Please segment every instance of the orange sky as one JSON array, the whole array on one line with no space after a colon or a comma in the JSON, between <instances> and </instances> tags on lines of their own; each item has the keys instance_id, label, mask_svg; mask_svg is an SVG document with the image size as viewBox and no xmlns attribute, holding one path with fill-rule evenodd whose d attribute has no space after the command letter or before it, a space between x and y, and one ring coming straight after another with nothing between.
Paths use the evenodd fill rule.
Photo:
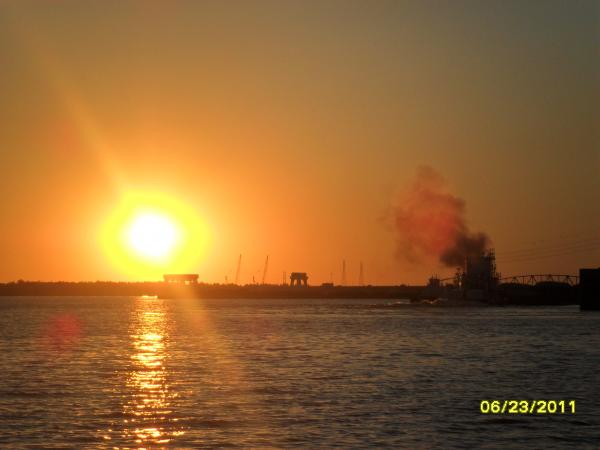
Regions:
<instances>
[{"instance_id":1,"label":"orange sky","mask_svg":"<svg viewBox=\"0 0 600 450\"><path fill-rule=\"evenodd\" d=\"M490 234L499 257L499 270L506 275L525 273L575 273L580 266L600 266L600 171L598 129L599 33L597 2L447 2L182 2L0 2L0 148L2 207L0 226L0 280L30 279L35 280L157 279L169 268L199 273L202 280L216 283L234 279L238 255L243 254L241 282L261 279L265 255L271 255L267 282L280 282L283 271L308 271L311 282L340 281L342 259L346 259L348 283L357 282L359 261L363 261L367 283L421 283L430 273L452 274L435 263L409 264L394 257L396 237L382 219L398 192L411 183L420 165L432 166L449 181L451 192L464 200L469 228ZM202 224L208 240L199 252L169 267L147 268L137 276L110 259L102 247L101 233L106 222L129 192L156 193L171 198Z\"/></svg>"}]
</instances>

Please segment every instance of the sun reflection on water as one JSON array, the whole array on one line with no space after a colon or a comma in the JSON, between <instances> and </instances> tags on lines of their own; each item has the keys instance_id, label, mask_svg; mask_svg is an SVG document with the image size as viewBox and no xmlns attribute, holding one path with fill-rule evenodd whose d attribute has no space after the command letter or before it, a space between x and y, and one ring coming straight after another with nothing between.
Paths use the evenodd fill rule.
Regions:
<instances>
[{"instance_id":1,"label":"sun reflection on water","mask_svg":"<svg viewBox=\"0 0 600 450\"><path fill-rule=\"evenodd\" d=\"M131 326L130 337L133 351L131 357L131 368L126 380L128 394L123 405L124 422L121 437L130 442L133 441L139 449L169 444L174 437L184 434L182 430L176 426L177 419L173 417L172 402L177 395L169 389L168 372L165 363L168 356L168 331L165 305L164 300L153 298L138 298L136 303Z\"/></svg>"}]
</instances>

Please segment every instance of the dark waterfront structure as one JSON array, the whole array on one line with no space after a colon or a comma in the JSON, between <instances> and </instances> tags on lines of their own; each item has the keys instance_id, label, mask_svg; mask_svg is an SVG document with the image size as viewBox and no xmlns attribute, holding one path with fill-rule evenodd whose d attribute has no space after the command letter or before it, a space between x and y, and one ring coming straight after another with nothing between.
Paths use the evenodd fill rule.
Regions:
<instances>
[{"instance_id":1,"label":"dark waterfront structure","mask_svg":"<svg viewBox=\"0 0 600 450\"><path fill-rule=\"evenodd\" d=\"M497 287L500 276L496 271L495 251L490 249L478 255L469 256L466 260L466 266L462 278L462 285L466 299L478 300L489 299L493 294Z\"/></svg>"},{"instance_id":2,"label":"dark waterfront structure","mask_svg":"<svg viewBox=\"0 0 600 450\"><path fill-rule=\"evenodd\" d=\"M164 274L163 276L165 283L191 284L198 284L199 274Z\"/></svg>"},{"instance_id":3,"label":"dark waterfront structure","mask_svg":"<svg viewBox=\"0 0 600 450\"><path fill-rule=\"evenodd\" d=\"M307 273L303 272L292 272L290 276L290 286L307 286L308 277Z\"/></svg>"},{"instance_id":4,"label":"dark waterfront structure","mask_svg":"<svg viewBox=\"0 0 600 450\"><path fill-rule=\"evenodd\" d=\"M580 310L600 310L600 268L595 269L580 269L580 283L579 288Z\"/></svg>"},{"instance_id":5,"label":"dark waterfront structure","mask_svg":"<svg viewBox=\"0 0 600 450\"><path fill-rule=\"evenodd\" d=\"M533 306L578 304L579 277L574 275L538 274L516 275L502 278L497 271L494 251L490 249L475 255L471 255L466 260L463 272L460 267L453 278L440 279L436 276L432 277L422 291L420 297L429 300L441 299L460 300L498 306L507 305L529 305Z\"/></svg>"},{"instance_id":6,"label":"dark waterfront structure","mask_svg":"<svg viewBox=\"0 0 600 450\"><path fill-rule=\"evenodd\" d=\"M0 296L134 296L149 295L163 298L296 299L302 298L325 299L354 299L359 298L409 300L415 304L450 306L486 306L529 305L533 306L581 304L581 309L600 309L600 269L580 269L584 285L579 296L579 277L572 275L521 275L503 278L496 272L495 256L492 250L468 259L464 272L458 271L453 278L443 279L433 276L425 286L346 286L324 283L319 286L309 286L307 272L291 272L289 285L255 284L248 285L226 284L211 284L199 281L199 274L165 274L163 282L34 282L21 280L0 285Z\"/></svg>"}]
</instances>

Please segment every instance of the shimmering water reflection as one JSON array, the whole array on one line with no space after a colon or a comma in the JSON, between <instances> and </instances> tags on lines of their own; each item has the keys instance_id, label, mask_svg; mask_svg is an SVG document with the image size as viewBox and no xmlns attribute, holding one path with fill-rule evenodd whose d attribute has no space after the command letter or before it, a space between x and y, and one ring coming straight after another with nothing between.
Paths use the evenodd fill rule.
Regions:
<instances>
[{"instance_id":1,"label":"shimmering water reflection","mask_svg":"<svg viewBox=\"0 0 600 450\"><path fill-rule=\"evenodd\" d=\"M135 442L140 449L168 443L175 437L185 433L177 424L178 419L173 416L173 407L172 403L178 395L169 389L168 354L169 333L167 323L167 313L164 300L153 298L137 298L131 316L130 332L131 350L131 368L126 379L123 400L123 412L124 418L120 432L122 440Z\"/></svg>"}]
</instances>

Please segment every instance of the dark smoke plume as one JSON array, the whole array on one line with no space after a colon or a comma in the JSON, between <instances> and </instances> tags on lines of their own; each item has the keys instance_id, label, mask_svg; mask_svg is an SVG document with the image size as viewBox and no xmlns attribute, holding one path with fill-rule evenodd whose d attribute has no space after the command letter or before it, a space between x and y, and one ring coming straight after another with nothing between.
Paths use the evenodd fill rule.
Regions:
<instances>
[{"instance_id":1,"label":"dark smoke plume","mask_svg":"<svg viewBox=\"0 0 600 450\"><path fill-rule=\"evenodd\" d=\"M396 257L416 264L426 259L434 258L446 266L451 267L463 266L466 258L480 254L489 246L490 240L484 232L472 233L468 228L465 218L465 202L449 192L445 179L431 167L423 166L418 169L417 178L406 190L399 195L396 203L391 210L391 214L397 239Z\"/></svg>"}]
</instances>

